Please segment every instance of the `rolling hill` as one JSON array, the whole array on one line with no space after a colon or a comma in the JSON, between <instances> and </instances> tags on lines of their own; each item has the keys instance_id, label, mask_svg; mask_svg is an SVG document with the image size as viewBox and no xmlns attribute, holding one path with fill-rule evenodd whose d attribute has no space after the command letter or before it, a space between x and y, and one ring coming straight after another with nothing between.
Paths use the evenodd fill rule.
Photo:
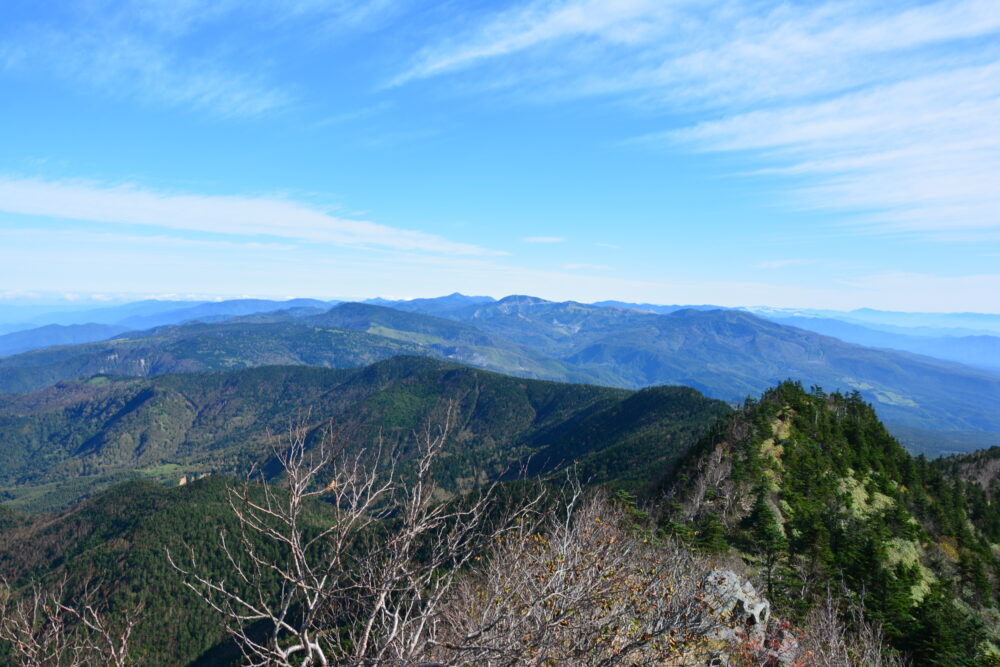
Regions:
<instances>
[{"instance_id":1,"label":"rolling hill","mask_svg":"<svg viewBox=\"0 0 1000 667\"><path fill-rule=\"evenodd\" d=\"M514 296L487 305L473 305L448 316L514 341L568 363L607 385L634 387L661 384L684 384L724 400L739 400L788 378L833 389L860 390L887 421L933 430L973 430L1000 431L1000 416L994 407L1000 403L1000 376L957 364L900 352L873 349L771 322L742 311L681 309L667 314L647 313L628 309L604 308L574 303L554 303L532 297Z\"/></svg>"},{"instance_id":2,"label":"rolling hill","mask_svg":"<svg viewBox=\"0 0 1000 667\"><path fill-rule=\"evenodd\" d=\"M592 481L618 481L625 486L648 477L648 471L663 469L671 456L683 451L728 407L687 388L656 388L639 391L525 380L419 357L400 357L358 369L325 369L305 367L270 367L218 373L187 373L143 379L96 377L83 381L62 383L38 392L0 397L0 490L13 506L37 509L64 505L131 475L166 481L213 472L242 473L254 462L266 461L273 434L285 432L291 424L305 423L316 435L331 427L348 447L370 446L379 436L393 443L439 418L445 402L457 401L458 417L444 469L444 487L457 492L483 477L500 476L530 454L536 470L550 469L575 458Z\"/></svg>"},{"instance_id":3,"label":"rolling hill","mask_svg":"<svg viewBox=\"0 0 1000 667\"><path fill-rule=\"evenodd\" d=\"M670 384L688 385L716 398L735 402L788 378L837 390L858 390L875 405L883 419L891 423L925 431L1000 432L1000 374L899 351L868 348L764 319L743 311L682 309L663 314L515 296L496 301L451 296L442 304L432 300L405 303L407 311L369 304L341 304L323 313L309 307L249 315L211 323L193 323L126 334L117 340L87 345L46 349L0 359L0 392L32 391L63 380L99 373L145 376L168 373L241 368L272 364L300 364L331 367L357 366L404 353L450 360L523 377L631 388ZM941 449L957 449L946 442Z\"/></svg>"}]
</instances>

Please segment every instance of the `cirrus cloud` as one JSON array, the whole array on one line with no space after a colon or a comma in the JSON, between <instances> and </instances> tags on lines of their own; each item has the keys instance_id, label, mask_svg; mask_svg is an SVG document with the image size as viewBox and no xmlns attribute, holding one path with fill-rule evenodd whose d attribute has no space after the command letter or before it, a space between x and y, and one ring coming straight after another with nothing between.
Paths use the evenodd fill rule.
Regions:
<instances>
[{"instance_id":1,"label":"cirrus cloud","mask_svg":"<svg viewBox=\"0 0 1000 667\"><path fill-rule=\"evenodd\" d=\"M102 223L148 226L181 231L221 234L240 237L272 237L347 246L460 255L497 255L502 253L473 245L455 242L423 232L401 229L366 221L341 218L314 206L284 198L161 193L131 185L112 185L81 182L56 182L33 179L0 178L0 212Z\"/></svg>"},{"instance_id":2,"label":"cirrus cloud","mask_svg":"<svg viewBox=\"0 0 1000 667\"><path fill-rule=\"evenodd\" d=\"M730 153L751 166L747 172L782 177L789 206L839 211L875 230L923 235L941 239L995 238L1000 226L1000 16L995 0L948 0L879 4L823 0L813 3L740 0L712 5L685 0L629 0L610 4L596 0L532 0L469 25L450 26L439 42L421 48L394 84L469 72L470 85L549 102L600 96L662 118L663 129L628 141L675 151Z\"/></svg>"}]
</instances>

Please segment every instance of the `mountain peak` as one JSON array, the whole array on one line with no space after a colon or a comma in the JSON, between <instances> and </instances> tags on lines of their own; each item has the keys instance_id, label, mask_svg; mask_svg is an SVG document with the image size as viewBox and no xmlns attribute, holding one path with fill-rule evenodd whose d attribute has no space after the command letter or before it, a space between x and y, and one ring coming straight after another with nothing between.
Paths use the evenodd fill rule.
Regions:
<instances>
[{"instance_id":1,"label":"mountain peak","mask_svg":"<svg viewBox=\"0 0 1000 667\"><path fill-rule=\"evenodd\" d=\"M506 305L531 305L551 302L545 299L528 295L509 295L496 302L497 304Z\"/></svg>"}]
</instances>

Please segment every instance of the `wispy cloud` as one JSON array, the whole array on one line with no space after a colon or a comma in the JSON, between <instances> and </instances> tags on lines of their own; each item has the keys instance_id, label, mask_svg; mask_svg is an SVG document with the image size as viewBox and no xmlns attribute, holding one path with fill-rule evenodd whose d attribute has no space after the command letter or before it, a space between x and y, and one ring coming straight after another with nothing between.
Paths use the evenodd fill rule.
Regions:
<instances>
[{"instance_id":1,"label":"wispy cloud","mask_svg":"<svg viewBox=\"0 0 1000 667\"><path fill-rule=\"evenodd\" d=\"M263 236L348 246L462 255L497 255L502 253L420 232L395 228L366 221L339 218L319 208L300 202L279 198L161 193L131 185L113 185L6 178L0 180L0 211L19 214L104 223L150 226L156 228L247 237Z\"/></svg>"},{"instance_id":2,"label":"wispy cloud","mask_svg":"<svg viewBox=\"0 0 1000 667\"><path fill-rule=\"evenodd\" d=\"M525 237L521 240L526 243L539 244L556 244L565 242L567 240L563 237L545 236L538 236L534 237Z\"/></svg>"},{"instance_id":3,"label":"wispy cloud","mask_svg":"<svg viewBox=\"0 0 1000 667\"><path fill-rule=\"evenodd\" d=\"M392 85L399 85L415 79L424 78L462 69L477 62L509 55L537 47L551 41L572 37L595 37L626 43L638 41L654 27L651 15L660 15L664 13L659 3L646 0L621 0L611 3L600 0L585 0L576 2L537 2L501 14L485 25L473 30L468 38L429 47L423 50L408 69L393 79Z\"/></svg>"},{"instance_id":4,"label":"wispy cloud","mask_svg":"<svg viewBox=\"0 0 1000 667\"><path fill-rule=\"evenodd\" d=\"M37 13L29 21L11 22L0 28L0 68L35 74L44 73L118 97L136 98L154 104L192 108L228 116L252 116L287 106L297 100L297 90L277 81L274 59L257 54L262 41L278 42L289 33L322 34L331 24L356 29L386 13L396 3L386 0L359 2L304 0L281 2L274 0L196 2L192 0L94 0Z\"/></svg>"},{"instance_id":5,"label":"wispy cloud","mask_svg":"<svg viewBox=\"0 0 1000 667\"><path fill-rule=\"evenodd\" d=\"M664 118L664 128L636 141L681 150L736 153L761 167L756 171L786 178L791 205L843 211L877 229L936 235L969 229L986 236L1000 230L1000 68L1000 15L995 0L945 0L885 5L827 0L816 3L738 0L709 6L692 0L600 2L596 0L534 0L457 31L420 50L394 83L474 72L476 82L491 80L502 90L556 100L597 95L635 105Z\"/></svg>"}]
</instances>

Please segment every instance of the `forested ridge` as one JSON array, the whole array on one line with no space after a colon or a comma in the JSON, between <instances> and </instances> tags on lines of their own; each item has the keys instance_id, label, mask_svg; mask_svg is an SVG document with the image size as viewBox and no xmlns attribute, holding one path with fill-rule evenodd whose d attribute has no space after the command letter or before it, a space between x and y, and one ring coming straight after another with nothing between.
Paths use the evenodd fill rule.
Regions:
<instances>
[{"instance_id":1,"label":"forested ridge","mask_svg":"<svg viewBox=\"0 0 1000 667\"><path fill-rule=\"evenodd\" d=\"M993 409L1000 397L1000 378L991 371L907 353L855 345L734 310L679 309L665 314L571 302L556 303L529 296L511 296L496 302L429 300L385 306L345 302L325 311L311 307L259 313L217 321L191 322L126 333L113 340L37 350L0 359L0 392L30 392L67 380L101 373L142 377L166 374L294 364L338 368L357 367L405 353L447 360L521 377L637 389L657 385L685 385L722 400L739 401L789 378L841 391L859 390L891 425L901 424L918 441L928 442L921 430L960 432L953 444L938 436L930 439L928 451L962 451L970 433L1000 432L1000 420Z\"/></svg>"},{"instance_id":2,"label":"forested ridge","mask_svg":"<svg viewBox=\"0 0 1000 667\"><path fill-rule=\"evenodd\" d=\"M577 458L588 479L640 486L690 445L727 406L685 387L660 387L638 391L520 379L420 357L399 357L359 369L271 367L216 373L188 373L137 379L100 377L66 383L32 394L0 397L0 490L13 506L36 510L60 507L132 475L169 483L210 472L242 476L254 463L266 464L270 439L295 423L306 424L315 435L330 429L350 448L368 447L376 437L396 443L435 417L444 401L456 400L460 418L449 443L440 482L449 492L462 491L530 460L534 470L550 469Z\"/></svg>"},{"instance_id":3,"label":"forested ridge","mask_svg":"<svg viewBox=\"0 0 1000 667\"><path fill-rule=\"evenodd\" d=\"M948 472L949 465L911 456L892 437L859 394L826 393L817 387L808 393L798 384L788 381L718 422L660 486L670 499L665 526L709 550L737 549L754 559L764 574L771 599L794 615L802 613L831 587L841 587L864 602L867 615L882 625L890 642L922 664L967 664L996 659L998 580L1000 569L996 546L1000 533L1000 509L985 488Z\"/></svg>"},{"instance_id":4,"label":"forested ridge","mask_svg":"<svg viewBox=\"0 0 1000 667\"><path fill-rule=\"evenodd\" d=\"M809 664L807 651L840 658L823 664L867 664L876 649L888 665L900 655L918 664L992 664L997 660L1000 517L990 484L961 477L960 462L933 462L906 453L859 394L828 393L787 381L733 411L685 388L658 388L637 392L519 380L423 359L402 359L355 371L274 368L218 375L170 376L155 381L158 392L171 386L225 396L225 409L206 422L236 440L243 436L220 425L280 416L293 403L276 403L268 413L258 411L277 396L323 398L317 389L336 377L337 395L354 393L349 409L369 413L370 421L353 424L370 444L381 426L411 433L450 414L426 493L431 505L461 507L472 501L491 475L469 475L492 451L543 486L503 480L513 474L511 465L487 468L505 491L493 514L545 487L550 498L534 508L539 523L506 553L484 544L467 553L455 585L492 586L477 562L518 569L556 547L551 536L568 529L560 558L579 559L583 581L606 581L598 563L580 555L611 546L587 545L593 534L556 521L567 476L584 482L583 497L606 489L610 499L581 514L610 527L618 568L664 568L674 591L702 584L715 561L736 569L755 584L784 626L769 623L765 642L721 649L703 605L683 606L684 641L664 651L687 660L723 650L734 659L780 663L776 647L799 646L795 664ZM218 536L247 534L232 505L233 476L212 475L177 488L138 480L120 484L58 513L27 515L0 508L0 574L17 600L38 586L60 586L71 599L90 599L113 621L141 609L128 651L135 664L222 664L240 654L213 611L165 556L194 554L198 573L232 579L232 563ZM149 387L148 380L113 381L55 389L22 405L80 409L79 393L126 389L127 403ZM631 643L591 643L610 630L595 615L571 640L595 656L629 648L650 659L660 630L628 636ZM337 523L338 504L328 497L338 478L303 506L302 530L311 535ZM605 602L644 628L653 607L624 590L608 589ZM515 642L494 633L491 640L512 656L557 649L538 638ZM304 451L313 451L332 431L326 413L301 428ZM395 449L402 481L419 461L421 450L398 439ZM257 460L281 496L288 483L281 466L261 449ZM471 610L454 602L440 608L450 632L459 632ZM248 546L281 561L283 546L250 531ZM509 604L540 623L549 617L529 599L510 599ZM267 577L237 583L238 590L280 591L277 581ZM397 529L391 512L370 528L390 537ZM433 636L425 650L461 664L460 649L433 649ZM817 627L844 634L835 646L816 637ZM667 568L667 562L690 562L687 574ZM260 498L264 487L253 484L247 498ZM431 547L418 541L411 558ZM543 558L536 576L548 581ZM513 427L521 439L501 439Z\"/></svg>"}]
</instances>

